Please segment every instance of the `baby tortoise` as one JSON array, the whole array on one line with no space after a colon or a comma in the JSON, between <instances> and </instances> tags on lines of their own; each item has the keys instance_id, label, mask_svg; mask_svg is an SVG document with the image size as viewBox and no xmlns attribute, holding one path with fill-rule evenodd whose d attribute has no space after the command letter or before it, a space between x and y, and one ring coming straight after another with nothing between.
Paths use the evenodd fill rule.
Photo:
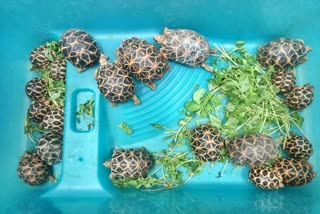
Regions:
<instances>
[{"instance_id":1,"label":"baby tortoise","mask_svg":"<svg viewBox=\"0 0 320 214\"><path fill-rule=\"evenodd\" d=\"M49 77L53 80L65 80L66 76L66 61L64 59L56 58L55 61L51 63L49 73Z\"/></svg>"},{"instance_id":2,"label":"baby tortoise","mask_svg":"<svg viewBox=\"0 0 320 214\"><path fill-rule=\"evenodd\" d=\"M93 37L87 33L79 29L69 29L62 34L59 44L61 51L67 60L68 60L77 68L79 72L81 72L91 65L95 63L100 59L101 51Z\"/></svg>"},{"instance_id":3,"label":"baby tortoise","mask_svg":"<svg viewBox=\"0 0 320 214\"><path fill-rule=\"evenodd\" d=\"M170 66L167 64L167 60L154 45L144 40L134 37L123 41L120 47L116 50L117 57L119 61L123 66L127 70L134 75L137 79L145 84L149 87L154 90L157 86L152 82L155 80L159 80L164 76L165 72L169 70Z\"/></svg>"},{"instance_id":4,"label":"baby tortoise","mask_svg":"<svg viewBox=\"0 0 320 214\"><path fill-rule=\"evenodd\" d=\"M292 158L280 158L274 163L273 168L280 173L283 179L283 183L286 185L295 186L301 186L310 183L317 175L313 170L313 166L308 162L304 160L296 160Z\"/></svg>"},{"instance_id":5,"label":"baby tortoise","mask_svg":"<svg viewBox=\"0 0 320 214\"><path fill-rule=\"evenodd\" d=\"M282 93L285 95L287 95L292 89L295 85L296 81L296 78L293 72L289 70L280 70L278 71L274 71L276 72L272 73L271 80L272 84L279 89L280 93Z\"/></svg>"},{"instance_id":6,"label":"baby tortoise","mask_svg":"<svg viewBox=\"0 0 320 214\"><path fill-rule=\"evenodd\" d=\"M61 133L63 132L64 124L64 111L60 109L53 109L47 113L43 119L42 124L43 127L48 130L55 133Z\"/></svg>"},{"instance_id":7,"label":"baby tortoise","mask_svg":"<svg viewBox=\"0 0 320 214\"><path fill-rule=\"evenodd\" d=\"M37 145L37 153L39 157L49 165L52 165L57 163L61 161L62 155L62 147L63 143L62 138L63 138L61 134L53 133L47 133L40 138Z\"/></svg>"},{"instance_id":8,"label":"baby tortoise","mask_svg":"<svg viewBox=\"0 0 320 214\"><path fill-rule=\"evenodd\" d=\"M40 159L38 155L34 152L25 152L20 159L18 165L17 173L20 179L24 182L30 185L39 185L44 183L48 181L53 181L55 180L52 174L52 169L47 163Z\"/></svg>"},{"instance_id":9,"label":"baby tortoise","mask_svg":"<svg viewBox=\"0 0 320 214\"><path fill-rule=\"evenodd\" d=\"M100 61L101 66L95 71L95 78L97 82L98 87L103 96L110 101L112 106L114 106L118 103L122 103L126 102L130 99L134 99L133 100L135 104L139 104L140 102L135 94L135 85L133 80L128 71L123 69L122 66L117 63L109 63L106 56L102 55Z\"/></svg>"},{"instance_id":10,"label":"baby tortoise","mask_svg":"<svg viewBox=\"0 0 320 214\"><path fill-rule=\"evenodd\" d=\"M44 99L47 94L47 82L45 79L41 78L32 78L25 86L25 91L27 96L32 100L40 100Z\"/></svg>"},{"instance_id":11,"label":"baby tortoise","mask_svg":"<svg viewBox=\"0 0 320 214\"><path fill-rule=\"evenodd\" d=\"M257 186L263 189L278 189L284 187L283 183L283 180L280 173L272 168L261 165L250 169L249 174L249 180L255 184Z\"/></svg>"},{"instance_id":12,"label":"baby tortoise","mask_svg":"<svg viewBox=\"0 0 320 214\"><path fill-rule=\"evenodd\" d=\"M309 106L312 102L314 98L314 87L309 84L305 84L304 86L294 86L291 91L288 95L286 101L286 105L290 108L294 110L300 111Z\"/></svg>"},{"instance_id":13,"label":"baby tortoise","mask_svg":"<svg viewBox=\"0 0 320 214\"><path fill-rule=\"evenodd\" d=\"M158 35L154 36L154 40L161 45L160 51L170 60L192 67L202 67L210 72L214 71L212 67L205 64L206 61L211 53L215 53L215 50L211 49L207 40L203 36L196 32L191 30L185 29L172 29L164 28L163 35Z\"/></svg>"},{"instance_id":14,"label":"baby tortoise","mask_svg":"<svg viewBox=\"0 0 320 214\"><path fill-rule=\"evenodd\" d=\"M308 160L311 156L313 153L313 149L312 145L307 138L298 135L294 132L293 132L285 139L284 140L282 143L284 145L284 149L289 155L291 157L295 159L299 159Z\"/></svg>"},{"instance_id":15,"label":"baby tortoise","mask_svg":"<svg viewBox=\"0 0 320 214\"><path fill-rule=\"evenodd\" d=\"M246 134L242 136L237 137L231 140L226 140L226 146L229 152L230 158L235 165L241 165L239 166L247 165L253 167L261 165L276 157L278 153L278 147L277 143L273 139L273 138L267 135L258 133L259 134Z\"/></svg>"},{"instance_id":16,"label":"baby tortoise","mask_svg":"<svg viewBox=\"0 0 320 214\"><path fill-rule=\"evenodd\" d=\"M224 148L224 144L222 140L220 135L215 128L210 125L206 124L204 124L190 131L191 139L191 147L194 153L197 158L198 159L204 162L209 162L216 161L220 159L220 154L223 148Z\"/></svg>"},{"instance_id":17,"label":"baby tortoise","mask_svg":"<svg viewBox=\"0 0 320 214\"><path fill-rule=\"evenodd\" d=\"M145 148L142 148L138 149L125 149L127 150L119 149L115 149L113 152L112 159L108 161L107 160L103 165L111 169L110 179L113 179L118 177L121 178L134 178L145 177L148 173L152 165L152 158Z\"/></svg>"},{"instance_id":18,"label":"baby tortoise","mask_svg":"<svg viewBox=\"0 0 320 214\"><path fill-rule=\"evenodd\" d=\"M48 112L50 111L50 107L46 102L38 101L34 101L31 105L28 110L28 115L29 119L36 123L39 123L43 121L43 119Z\"/></svg>"},{"instance_id":19,"label":"baby tortoise","mask_svg":"<svg viewBox=\"0 0 320 214\"><path fill-rule=\"evenodd\" d=\"M46 52L49 50L44 46L40 46L40 47L33 49L30 55L29 59L32 64L32 69L45 69L51 62L46 56Z\"/></svg>"},{"instance_id":20,"label":"baby tortoise","mask_svg":"<svg viewBox=\"0 0 320 214\"><path fill-rule=\"evenodd\" d=\"M281 70L290 69L299 64L304 63L307 59L306 54L312 50L312 48L308 46L305 46L304 41L299 39L281 38L274 40L267 44L258 48L258 54L257 59L260 64L265 68L270 68L268 67L273 66L275 70Z\"/></svg>"}]
</instances>

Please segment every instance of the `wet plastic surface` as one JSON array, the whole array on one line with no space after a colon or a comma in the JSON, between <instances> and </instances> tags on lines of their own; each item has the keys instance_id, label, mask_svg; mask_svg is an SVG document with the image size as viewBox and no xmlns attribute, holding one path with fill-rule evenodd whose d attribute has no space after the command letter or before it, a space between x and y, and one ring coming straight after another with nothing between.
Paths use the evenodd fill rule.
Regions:
<instances>
[{"instance_id":1,"label":"wet plastic surface","mask_svg":"<svg viewBox=\"0 0 320 214\"><path fill-rule=\"evenodd\" d=\"M23 132L23 122L30 102L24 93L24 84L36 74L28 71L29 66L28 55L32 49L49 40L57 40L64 29L72 27L82 28L95 38L105 54L111 57L112 62L115 58L115 50L121 43L122 39L136 36L152 42L152 36L161 32L165 26L172 28L189 28L199 32L207 37L211 46L215 43L229 47L236 41L241 39L247 42L246 46L253 54L258 46L278 37L302 38L313 50L308 55L308 62L297 67L297 84L309 83L315 86L315 100L311 106L302 112L305 119L303 129L314 147L314 154L310 160L316 171L320 173L319 161L320 157L319 136L318 130L320 118L318 111L320 104L319 94L320 18L320 4L316 1L251 1L182 1L129 1L93 1L87 0L80 3L75 1L55 1L50 4L30 2L26 3L15 1L6 2L0 10L2 35L0 40L2 73L0 80L2 122L1 126L1 147L0 151L1 167L0 185L1 213L24 213L27 209L35 213L67 213L71 212L78 213L90 212L95 213L144 213L149 212L162 213L169 210L175 213L203 212L248 213L267 212L278 213L319 213L319 178L315 179L310 185L293 188L286 188L276 191L263 191L256 188L247 180L248 168L242 168L233 176L233 167L229 165L224 176L216 178L223 165L218 164L211 170L204 170L202 174L193 178L185 187L175 190L148 193L135 190L121 190L113 186L108 177L110 172L101 164L110 157L114 147L130 148L144 146L151 151L158 151L166 146L162 140L163 136L162 132L151 127L149 123L160 123L175 128L180 115L178 112L195 91L194 85L205 86L210 74L201 68L193 69L170 62L171 69L162 80L156 82L157 90L153 91L136 81L136 94L142 103L137 107L132 101L113 107L102 97L97 88L93 75L97 65L80 74L69 62L67 69L67 88L65 112L64 148L63 161L55 167L55 174L58 180L56 184L49 183L39 187L30 187L21 182L16 175L16 167L20 156L30 144ZM93 96L95 101L94 126L90 131L82 131L77 127L75 116L78 104ZM134 134L127 136L117 126L124 121L134 129Z\"/></svg>"}]
</instances>

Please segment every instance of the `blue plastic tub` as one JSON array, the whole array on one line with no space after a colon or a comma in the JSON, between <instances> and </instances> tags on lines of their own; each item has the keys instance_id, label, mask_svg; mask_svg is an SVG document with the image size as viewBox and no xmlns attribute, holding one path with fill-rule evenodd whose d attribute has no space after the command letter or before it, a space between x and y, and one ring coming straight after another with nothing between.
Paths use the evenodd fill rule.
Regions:
<instances>
[{"instance_id":1,"label":"blue plastic tub","mask_svg":"<svg viewBox=\"0 0 320 214\"><path fill-rule=\"evenodd\" d=\"M222 165L217 164L210 173L205 171L182 188L166 191L150 193L132 189L124 190L114 187L108 177L110 172L101 164L109 158L114 147L138 147L142 145L152 151L156 151L164 147L162 132L153 129L148 123L160 123L175 128L179 117L178 111L194 92L193 85L205 85L210 74L201 69L193 69L171 63L172 70L157 84L157 91L152 91L140 84L137 85L137 93L143 102L139 107L129 103L112 108L100 94L92 77L97 65L80 74L68 63L63 162L55 166L55 174L58 180L56 184L49 183L38 187L30 187L20 181L16 174L16 169L19 158L30 145L24 133L24 119L30 102L24 91L25 83L36 75L28 71L30 64L28 58L31 50L49 40L58 40L61 33L68 28L75 27L83 29L95 37L105 54L115 60L115 50L121 43L121 39L136 36L152 41L152 36L161 32L165 26L172 28L187 28L195 30L207 37L211 45L215 42L220 45L230 45L239 40L245 40L252 54L257 50L257 46L279 37L301 38L314 49L308 55L308 61L297 68L297 84L308 82L315 86L315 99L312 105L301 113L305 119L303 129L314 146L314 154L310 160L316 172L320 173L319 129L320 115L318 111L320 104L319 94L320 42L320 3L315 0L253 1L219 0L211 1L175 0L150 1L144 0L118 1L85 0L79 1L3 1L0 9L1 27L0 45L1 76L0 81L2 122L1 123L0 213L181 213L320 213L320 179L316 177L310 185L292 188L287 187L277 191L262 191L247 181L248 168L242 168L232 177L233 167L229 165L223 178L215 178ZM74 120L75 108L83 98L93 96L95 100L95 125L92 131L82 132L77 130ZM125 120L136 130L132 136L125 135L116 125Z\"/></svg>"}]
</instances>

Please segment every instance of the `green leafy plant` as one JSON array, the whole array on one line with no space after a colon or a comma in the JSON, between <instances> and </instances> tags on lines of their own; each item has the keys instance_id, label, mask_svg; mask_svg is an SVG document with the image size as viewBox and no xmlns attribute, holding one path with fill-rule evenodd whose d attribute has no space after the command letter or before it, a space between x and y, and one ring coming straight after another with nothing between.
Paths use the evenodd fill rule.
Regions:
<instances>
[{"instance_id":1,"label":"green leafy plant","mask_svg":"<svg viewBox=\"0 0 320 214\"><path fill-rule=\"evenodd\" d=\"M94 125L94 100L93 98L86 101L86 102L79 105L79 111L76 112L77 118L77 123L80 123L85 122L87 125L89 131Z\"/></svg>"}]
</instances>

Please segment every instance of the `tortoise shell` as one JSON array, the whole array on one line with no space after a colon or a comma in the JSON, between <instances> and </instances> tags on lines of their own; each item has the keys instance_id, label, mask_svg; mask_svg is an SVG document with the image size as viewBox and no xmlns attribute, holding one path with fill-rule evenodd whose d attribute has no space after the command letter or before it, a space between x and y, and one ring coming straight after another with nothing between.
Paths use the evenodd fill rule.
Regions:
<instances>
[{"instance_id":1,"label":"tortoise shell","mask_svg":"<svg viewBox=\"0 0 320 214\"><path fill-rule=\"evenodd\" d=\"M37 153L39 157L49 165L52 165L57 163L61 161L62 155L62 147L63 143L61 134L51 133L47 133L40 138L37 145Z\"/></svg>"},{"instance_id":2,"label":"tortoise shell","mask_svg":"<svg viewBox=\"0 0 320 214\"><path fill-rule=\"evenodd\" d=\"M312 102L314 98L314 87L309 84L305 84L304 86L294 86L291 91L288 95L286 101L287 106L292 109L295 110L300 111L309 106Z\"/></svg>"},{"instance_id":3,"label":"tortoise shell","mask_svg":"<svg viewBox=\"0 0 320 214\"><path fill-rule=\"evenodd\" d=\"M274 163L273 168L280 173L283 179L283 183L286 185L295 186L299 186L307 184L311 182L313 178L314 178L318 175L313 171L313 166L308 162L304 160L296 160L292 158L280 158Z\"/></svg>"},{"instance_id":4,"label":"tortoise shell","mask_svg":"<svg viewBox=\"0 0 320 214\"><path fill-rule=\"evenodd\" d=\"M135 104L139 104L140 102L135 94L135 85L133 80L128 71L123 69L122 66L117 63L111 63L107 62L107 58L102 55L100 61L101 67L98 68L95 73L95 78L97 82L98 87L103 96L110 101L112 106L114 106L118 103L122 103L126 102L130 99L133 99Z\"/></svg>"},{"instance_id":5,"label":"tortoise shell","mask_svg":"<svg viewBox=\"0 0 320 214\"><path fill-rule=\"evenodd\" d=\"M58 58L53 62L51 63L49 73L49 77L54 80L65 80L66 76L66 61L63 59Z\"/></svg>"},{"instance_id":6,"label":"tortoise shell","mask_svg":"<svg viewBox=\"0 0 320 214\"><path fill-rule=\"evenodd\" d=\"M277 70L281 70L290 69L294 67L295 65L304 63L307 59L306 54L313 49L310 47L305 45L303 40L296 39L282 38L274 40L267 44L258 48L258 53L257 60L264 68L268 68L272 66Z\"/></svg>"},{"instance_id":7,"label":"tortoise shell","mask_svg":"<svg viewBox=\"0 0 320 214\"><path fill-rule=\"evenodd\" d=\"M208 41L204 37L198 33L194 31L186 29L171 29L165 28L163 35L158 35L154 36L154 40L161 45L160 51L170 60L192 67L202 67L207 70L211 72L213 71L213 68L205 64L205 63L208 58L210 54L216 52L212 49L210 49Z\"/></svg>"},{"instance_id":8,"label":"tortoise shell","mask_svg":"<svg viewBox=\"0 0 320 214\"><path fill-rule=\"evenodd\" d=\"M206 124L204 124L190 131L191 137L191 147L197 159L202 160L200 161L207 162L216 161L220 159L220 154L224 146L224 144L221 138L220 134L218 134L216 129L210 125Z\"/></svg>"},{"instance_id":9,"label":"tortoise shell","mask_svg":"<svg viewBox=\"0 0 320 214\"><path fill-rule=\"evenodd\" d=\"M39 157L35 152L25 152L20 159L18 164L17 173L20 179L24 182L30 185L39 185L44 183L50 180L53 180L52 172L52 168L46 163L42 160Z\"/></svg>"},{"instance_id":10,"label":"tortoise shell","mask_svg":"<svg viewBox=\"0 0 320 214\"><path fill-rule=\"evenodd\" d=\"M32 100L40 100L44 98L47 94L47 82L45 79L41 78L32 78L25 86L25 91L27 96Z\"/></svg>"},{"instance_id":11,"label":"tortoise shell","mask_svg":"<svg viewBox=\"0 0 320 214\"><path fill-rule=\"evenodd\" d=\"M229 153L229 157L235 165L247 165L253 167L261 165L276 157L278 153L278 146L276 142L270 136L263 134L257 133L259 134L246 134L242 136L237 137L231 140L226 140L226 145Z\"/></svg>"},{"instance_id":12,"label":"tortoise shell","mask_svg":"<svg viewBox=\"0 0 320 214\"><path fill-rule=\"evenodd\" d=\"M284 145L284 149L289 155L291 157L295 159L301 159L308 160L311 156L313 153L313 149L312 145L307 138L298 135L294 132L290 134L288 138L287 138L281 143Z\"/></svg>"},{"instance_id":13,"label":"tortoise shell","mask_svg":"<svg viewBox=\"0 0 320 214\"><path fill-rule=\"evenodd\" d=\"M111 160L104 163L104 167L105 166L111 169L111 171L110 178L113 179L117 177L122 178L134 178L145 177L148 173L152 165L152 158L150 154L143 148L139 149L128 149L124 150L122 149L118 149L114 150Z\"/></svg>"},{"instance_id":14,"label":"tortoise shell","mask_svg":"<svg viewBox=\"0 0 320 214\"><path fill-rule=\"evenodd\" d=\"M64 111L60 109L53 109L47 113L43 119L42 124L43 127L48 130L55 133L61 133L63 132L64 124Z\"/></svg>"},{"instance_id":15,"label":"tortoise shell","mask_svg":"<svg viewBox=\"0 0 320 214\"><path fill-rule=\"evenodd\" d=\"M78 70L80 72L84 70L89 66L95 64L100 59L101 51L93 37L87 33L79 29L69 29L62 34L59 44L61 51L67 60L69 60Z\"/></svg>"},{"instance_id":16,"label":"tortoise shell","mask_svg":"<svg viewBox=\"0 0 320 214\"><path fill-rule=\"evenodd\" d=\"M38 101L36 101L32 103L28 110L28 117L34 122L39 123L43 121L43 119L45 116L50 110L50 106L48 105L44 102Z\"/></svg>"},{"instance_id":17,"label":"tortoise shell","mask_svg":"<svg viewBox=\"0 0 320 214\"><path fill-rule=\"evenodd\" d=\"M296 80L295 76L293 72L289 70L281 70L277 71L276 70L273 74L272 72L271 80L272 84L279 89L279 91L285 95L287 95L292 89L295 86Z\"/></svg>"},{"instance_id":18,"label":"tortoise shell","mask_svg":"<svg viewBox=\"0 0 320 214\"><path fill-rule=\"evenodd\" d=\"M167 60L154 45L144 40L134 37L123 41L120 47L116 50L117 57L119 61L123 66L127 70L132 74L139 80L154 90L156 87L153 81L161 79L164 75L166 71L170 70L170 66L167 64Z\"/></svg>"},{"instance_id":19,"label":"tortoise shell","mask_svg":"<svg viewBox=\"0 0 320 214\"><path fill-rule=\"evenodd\" d=\"M249 180L255 184L257 186L263 189L278 189L284 187L282 180L283 180L280 173L272 168L261 165L250 169L249 174Z\"/></svg>"},{"instance_id":20,"label":"tortoise shell","mask_svg":"<svg viewBox=\"0 0 320 214\"><path fill-rule=\"evenodd\" d=\"M44 46L40 46L40 47L33 49L30 55L29 59L32 64L32 67L38 69L43 69L47 67L51 62L46 56L46 51L48 51L48 49Z\"/></svg>"}]
</instances>

